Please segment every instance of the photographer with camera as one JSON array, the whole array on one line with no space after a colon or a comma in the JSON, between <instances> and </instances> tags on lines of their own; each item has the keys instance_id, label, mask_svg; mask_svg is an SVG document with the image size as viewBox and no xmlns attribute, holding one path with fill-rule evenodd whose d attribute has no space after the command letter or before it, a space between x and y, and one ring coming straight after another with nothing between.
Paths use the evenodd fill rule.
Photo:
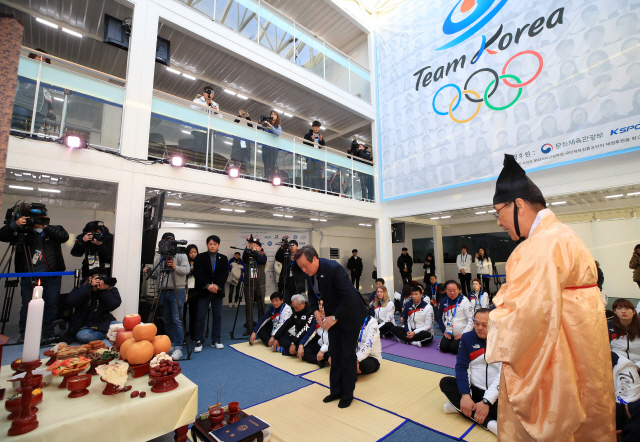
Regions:
<instances>
[{"instance_id":1,"label":"photographer with camera","mask_svg":"<svg viewBox=\"0 0 640 442\"><path fill-rule=\"evenodd\" d=\"M258 311L258 318L264 317L265 308L266 278L265 268L267 261L267 257L263 250L260 241L254 240L252 236L247 240L248 244L243 253L243 260L245 263L245 272L244 276L245 286L245 296L246 330L242 336L249 336L254 328L253 313L253 305L257 303ZM252 262L254 267L252 268Z\"/></svg>"},{"instance_id":2,"label":"photographer with camera","mask_svg":"<svg viewBox=\"0 0 640 442\"><path fill-rule=\"evenodd\" d=\"M291 305L291 299L294 294L306 293L306 279L305 275L293 258L298 249L298 242L295 240L290 240L287 244L280 248L276 254L276 261L280 255L282 259L283 265L278 284L280 290L284 295L285 304Z\"/></svg>"},{"instance_id":3,"label":"photographer with camera","mask_svg":"<svg viewBox=\"0 0 640 442\"><path fill-rule=\"evenodd\" d=\"M207 251L198 255L194 263L193 272L197 286L203 289L198 302L198 320L196 326L196 338L197 342L195 352L201 351L204 343L205 326L209 305L211 305L211 312L213 323L211 329L212 347L219 349L224 349L221 339L222 306L225 295L224 290L228 278L229 266L227 257L219 252L220 238L216 235L212 235L207 238Z\"/></svg>"},{"instance_id":4,"label":"photographer with camera","mask_svg":"<svg viewBox=\"0 0 640 442\"><path fill-rule=\"evenodd\" d=\"M279 151L278 149L267 145L262 145L262 156L264 168L264 172L263 177L269 180L276 174L276 163ZM278 137L282 134L282 129L280 119L278 113L274 110L272 110L269 116L261 115L258 121L261 125L258 129L272 134Z\"/></svg>"},{"instance_id":5,"label":"photographer with camera","mask_svg":"<svg viewBox=\"0 0 640 442\"><path fill-rule=\"evenodd\" d=\"M67 343L76 340L83 345L92 341L105 339L110 325L119 323L111 313L121 305L121 297L118 290L115 286L117 280L108 276L101 268L90 269L89 274L79 287L75 287L69 294L68 303L74 310L71 317L68 332Z\"/></svg>"},{"instance_id":6,"label":"photographer with camera","mask_svg":"<svg viewBox=\"0 0 640 442\"><path fill-rule=\"evenodd\" d=\"M84 256L82 263L82 277L87 279L92 269L103 269L105 274L111 276L111 266L113 250L113 236L109 231L102 221L90 221L84 228L82 233L78 235L71 251L71 256L80 257Z\"/></svg>"},{"instance_id":7,"label":"photographer with camera","mask_svg":"<svg viewBox=\"0 0 640 442\"><path fill-rule=\"evenodd\" d=\"M356 161L360 158L368 161L372 160L371 154L369 149L364 146L364 144L360 143L354 139L351 145L348 150L347 154L353 156Z\"/></svg>"},{"instance_id":8,"label":"photographer with camera","mask_svg":"<svg viewBox=\"0 0 640 442\"><path fill-rule=\"evenodd\" d=\"M62 226L49 225L50 218L47 216L48 212L44 204L34 203L21 203L8 210L4 225L0 230L0 241L16 244L14 261L16 273L38 272L42 273L66 271L60 244L68 242L69 235ZM19 328L20 336L19 343L23 343L25 330L28 305L32 298L32 294L35 283L39 278L43 291L43 298L45 305L43 320L43 339L52 338L54 334L54 322L57 316L58 306L58 300L61 284L61 276L46 276L38 278L20 278L22 305L20 311Z\"/></svg>"},{"instance_id":9,"label":"photographer with camera","mask_svg":"<svg viewBox=\"0 0 640 442\"><path fill-rule=\"evenodd\" d=\"M164 232L158 246L160 256L156 262L154 274L156 279L162 271L161 261L166 258L166 265L170 272L162 286L157 289L161 291L160 302L163 306L163 321L166 335L171 339L172 346L170 350L172 359L178 360L183 356L182 347L184 340L184 331L176 300L176 293L180 307L180 311L184 312L186 277L191 271L191 267L187 255L183 253L177 253L177 244L186 244L186 241L176 241L174 233ZM149 269L142 270L147 273Z\"/></svg>"},{"instance_id":10,"label":"photographer with camera","mask_svg":"<svg viewBox=\"0 0 640 442\"><path fill-rule=\"evenodd\" d=\"M248 171L252 156L252 144L246 140L234 136L232 140L232 147L228 166L238 166L240 174L244 174ZM242 110L238 110L238 116L234 121L234 123L240 123L240 119L244 119L251 122L251 119L248 111ZM248 127L253 128L253 124L247 123Z\"/></svg>"},{"instance_id":11,"label":"photographer with camera","mask_svg":"<svg viewBox=\"0 0 640 442\"><path fill-rule=\"evenodd\" d=\"M320 190L324 190L324 161L318 160L310 157L306 157L306 167L303 185L310 188ZM317 120L312 123L312 127L307 134L304 135L304 139L317 144L321 146L325 146L325 141L320 133L321 123ZM305 142L304 144L311 146L315 144Z\"/></svg>"},{"instance_id":12,"label":"photographer with camera","mask_svg":"<svg viewBox=\"0 0 640 442\"><path fill-rule=\"evenodd\" d=\"M197 94L193 101L193 103L190 107L197 110L201 109L201 106L206 107L208 113L216 115L218 118L222 118L222 115L215 111L220 111L219 104L213 101L214 93L212 86L205 86L202 94Z\"/></svg>"}]
</instances>

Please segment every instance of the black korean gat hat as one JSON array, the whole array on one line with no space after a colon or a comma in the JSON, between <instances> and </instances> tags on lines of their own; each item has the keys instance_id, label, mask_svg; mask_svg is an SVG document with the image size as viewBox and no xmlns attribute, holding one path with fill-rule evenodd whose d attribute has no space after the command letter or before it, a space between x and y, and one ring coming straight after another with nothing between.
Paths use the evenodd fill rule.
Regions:
<instances>
[{"instance_id":1,"label":"black korean gat hat","mask_svg":"<svg viewBox=\"0 0 640 442\"><path fill-rule=\"evenodd\" d=\"M514 155L505 154L502 170L496 182L496 188L493 200L493 205L515 201L518 198L527 199L535 197L544 197L539 188L527 177L526 173L516 161Z\"/></svg>"}]
</instances>

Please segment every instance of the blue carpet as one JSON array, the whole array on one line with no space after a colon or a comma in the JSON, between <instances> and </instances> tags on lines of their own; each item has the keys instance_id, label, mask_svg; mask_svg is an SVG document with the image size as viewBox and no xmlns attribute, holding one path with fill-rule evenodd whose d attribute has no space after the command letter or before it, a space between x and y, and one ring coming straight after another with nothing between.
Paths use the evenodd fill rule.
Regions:
<instances>
[{"instance_id":1,"label":"blue carpet","mask_svg":"<svg viewBox=\"0 0 640 442\"><path fill-rule=\"evenodd\" d=\"M389 360L407 365L451 376L455 376L455 370L451 368L436 365L414 360L398 356L386 354L383 349L383 359Z\"/></svg>"},{"instance_id":2,"label":"blue carpet","mask_svg":"<svg viewBox=\"0 0 640 442\"><path fill-rule=\"evenodd\" d=\"M407 422L390 435L383 439L386 442L450 442L458 439L451 438L427 429L411 422Z\"/></svg>"}]
</instances>

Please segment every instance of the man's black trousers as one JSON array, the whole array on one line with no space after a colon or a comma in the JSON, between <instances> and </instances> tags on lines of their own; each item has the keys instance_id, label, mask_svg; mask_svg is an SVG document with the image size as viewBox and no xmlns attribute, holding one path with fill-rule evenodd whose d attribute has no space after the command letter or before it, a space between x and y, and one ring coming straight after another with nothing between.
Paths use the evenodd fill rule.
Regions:
<instances>
[{"instance_id":1,"label":"man's black trousers","mask_svg":"<svg viewBox=\"0 0 640 442\"><path fill-rule=\"evenodd\" d=\"M271 337L271 333L273 325L273 321L271 320L267 320L267 321L260 329L257 333L257 337L266 345L268 346L268 343Z\"/></svg>"},{"instance_id":2,"label":"man's black trousers","mask_svg":"<svg viewBox=\"0 0 640 442\"><path fill-rule=\"evenodd\" d=\"M457 355L458 353L460 343L461 339L457 340L453 338L449 339L445 337L443 337L440 342L439 347L440 350L445 353L451 353Z\"/></svg>"},{"instance_id":3,"label":"man's black trousers","mask_svg":"<svg viewBox=\"0 0 640 442\"><path fill-rule=\"evenodd\" d=\"M455 377L449 377L443 377L440 382L440 388L442 392L453 405L460 411L460 404L462 396L459 391ZM485 420L481 425L486 428L487 423L492 420L497 420L498 412L498 401L496 400L494 404L490 406L489 412ZM471 396L474 403L481 402L485 392L486 391L471 385ZM471 419L473 419L475 412L473 410Z\"/></svg>"},{"instance_id":4,"label":"man's black trousers","mask_svg":"<svg viewBox=\"0 0 640 442\"><path fill-rule=\"evenodd\" d=\"M394 326L390 331L401 341L407 344L411 344L411 342L421 342L424 344L431 342L433 338L433 334L428 330L417 332L412 339L407 338L407 333L403 326Z\"/></svg>"},{"instance_id":5,"label":"man's black trousers","mask_svg":"<svg viewBox=\"0 0 640 442\"><path fill-rule=\"evenodd\" d=\"M354 285L356 289L359 289L359 285L360 275L357 275L352 272L351 275L351 281Z\"/></svg>"},{"instance_id":6,"label":"man's black trousers","mask_svg":"<svg viewBox=\"0 0 640 442\"><path fill-rule=\"evenodd\" d=\"M471 274L469 273L464 273L466 274L459 273L458 276L460 281L462 293L465 297L468 297L468 294L471 290Z\"/></svg>"},{"instance_id":7,"label":"man's black trousers","mask_svg":"<svg viewBox=\"0 0 640 442\"><path fill-rule=\"evenodd\" d=\"M410 284L412 284L412 274L408 272L400 271L401 274L403 285Z\"/></svg>"},{"instance_id":8,"label":"man's black trousers","mask_svg":"<svg viewBox=\"0 0 640 442\"><path fill-rule=\"evenodd\" d=\"M360 329L360 324L350 325L344 327L338 322L328 330L331 349L330 392L343 398L352 398L357 378L357 359L356 350Z\"/></svg>"}]
</instances>

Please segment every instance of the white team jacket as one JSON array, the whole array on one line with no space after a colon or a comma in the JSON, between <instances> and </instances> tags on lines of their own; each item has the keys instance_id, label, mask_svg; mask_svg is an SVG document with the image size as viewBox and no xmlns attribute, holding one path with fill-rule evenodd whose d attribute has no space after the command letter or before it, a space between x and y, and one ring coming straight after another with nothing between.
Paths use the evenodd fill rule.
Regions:
<instances>
[{"instance_id":1,"label":"white team jacket","mask_svg":"<svg viewBox=\"0 0 640 442\"><path fill-rule=\"evenodd\" d=\"M471 264L473 259L471 255L467 253L463 256L462 254L459 254L456 259L456 263L459 271L459 273L461 269L464 269L466 274L471 274Z\"/></svg>"},{"instance_id":2,"label":"white team jacket","mask_svg":"<svg viewBox=\"0 0 640 442\"><path fill-rule=\"evenodd\" d=\"M375 358L382 363L382 357L381 355L382 351L378 326L378 321L374 318L370 317L365 327L361 328L357 346L357 357L358 363L370 356Z\"/></svg>"},{"instance_id":3,"label":"white team jacket","mask_svg":"<svg viewBox=\"0 0 640 442\"><path fill-rule=\"evenodd\" d=\"M637 368L633 363L623 356L618 356L618 360L616 364L613 368L614 387L616 396L616 402L620 403L620 398L627 403L635 402L640 399L640 377L638 373Z\"/></svg>"},{"instance_id":4,"label":"white team jacket","mask_svg":"<svg viewBox=\"0 0 640 442\"><path fill-rule=\"evenodd\" d=\"M470 384L485 391L484 397L493 404L498 399L501 368L502 362L490 364L486 362L484 351L483 350L482 354L471 360L469 364L468 374L469 376ZM473 358L473 352L471 356Z\"/></svg>"},{"instance_id":5,"label":"white team jacket","mask_svg":"<svg viewBox=\"0 0 640 442\"><path fill-rule=\"evenodd\" d=\"M475 292L470 292L469 295L469 300L473 308L474 312L480 308L489 308L489 297L487 293L483 291L481 295L479 295Z\"/></svg>"},{"instance_id":6,"label":"white team jacket","mask_svg":"<svg viewBox=\"0 0 640 442\"><path fill-rule=\"evenodd\" d=\"M492 263L490 258L485 258L481 261L478 259L476 259L477 269L477 274L482 275L491 275L492 273Z\"/></svg>"},{"instance_id":7,"label":"white team jacket","mask_svg":"<svg viewBox=\"0 0 640 442\"><path fill-rule=\"evenodd\" d=\"M371 306L374 312L375 318L380 326L387 322L389 322L394 325L396 325L394 316L395 310L394 302L390 299L387 303L386 308L381 305L377 306Z\"/></svg>"},{"instance_id":8,"label":"white team jacket","mask_svg":"<svg viewBox=\"0 0 640 442\"><path fill-rule=\"evenodd\" d=\"M429 303L422 301L418 306L414 304L408 305L404 308L407 310L407 326L409 330L417 333L424 331L432 330L434 317L433 309Z\"/></svg>"},{"instance_id":9,"label":"white team jacket","mask_svg":"<svg viewBox=\"0 0 640 442\"><path fill-rule=\"evenodd\" d=\"M640 367L640 339L630 340L628 339L628 335L620 336L610 334L610 339L611 350L620 356L628 359L637 366Z\"/></svg>"},{"instance_id":10,"label":"white team jacket","mask_svg":"<svg viewBox=\"0 0 640 442\"><path fill-rule=\"evenodd\" d=\"M455 308L455 303L449 300L450 305L449 306L451 312L449 316L455 311L455 315L452 320L453 334L454 338L458 334L465 333L474 329L474 325L473 316L474 312L473 307L467 298L461 295L462 299L458 306L457 312ZM446 325L447 313L444 310L442 320ZM448 298L444 297L441 301L441 306L445 305Z\"/></svg>"},{"instance_id":11,"label":"white team jacket","mask_svg":"<svg viewBox=\"0 0 640 442\"><path fill-rule=\"evenodd\" d=\"M221 114L214 111L219 111L220 109L218 104L212 100L210 105L206 103L204 96L199 96L193 100L193 104L189 107L196 110L202 110L202 106L203 107L207 108L206 112L215 114L218 118L223 118Z\"/></svg>"}]
</instances>

